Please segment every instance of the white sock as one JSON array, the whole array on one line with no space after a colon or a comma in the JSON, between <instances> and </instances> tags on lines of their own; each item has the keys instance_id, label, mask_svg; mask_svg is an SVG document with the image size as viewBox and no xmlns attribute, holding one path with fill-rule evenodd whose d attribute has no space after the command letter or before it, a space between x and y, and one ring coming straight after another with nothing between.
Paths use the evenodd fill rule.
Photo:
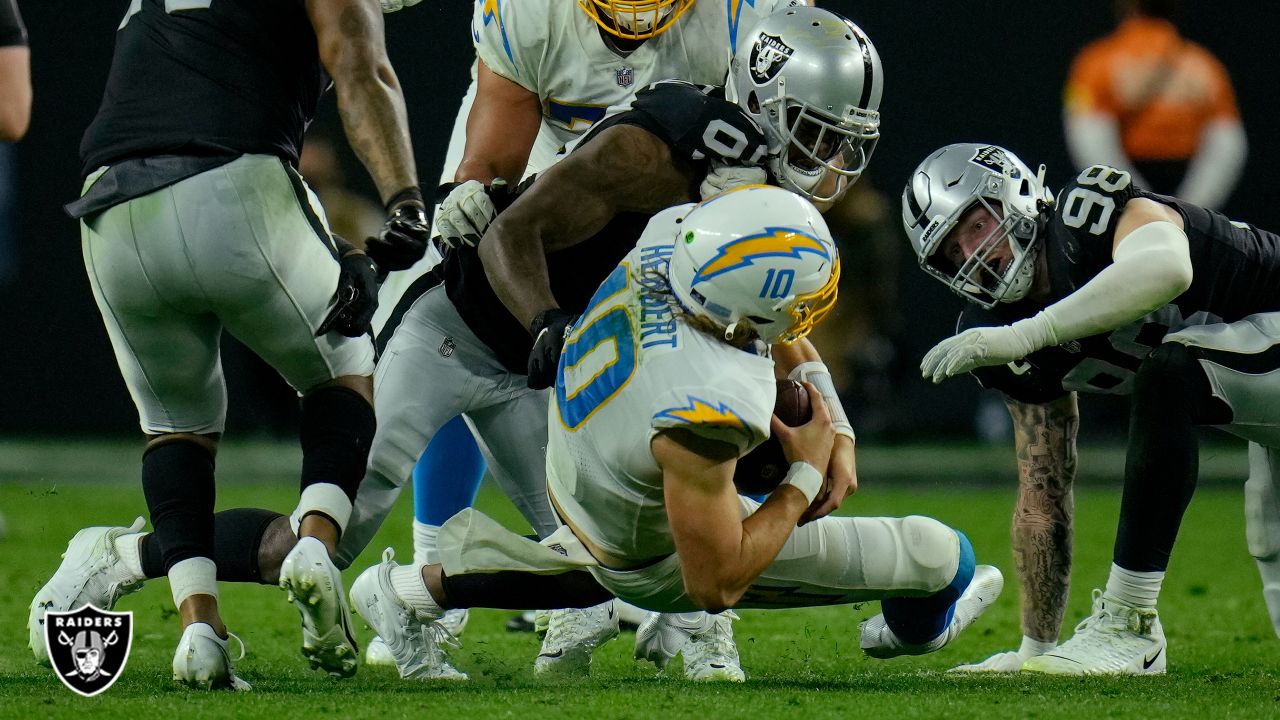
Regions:
<instances>
[{"instance_id":1,"label":"white sock","mask_svg":"<svg viewBox=\"0 0 1280 720\"><path fill-rule=\"evenodd\" d=\"M126 571L131 575L133 580L146 580L141 564L140 557L140 542L147 533L131 533L117 536L113 542L115 551Z\"/></svg>"},{"instance_id":2,"label":"white sock","mask_svg":"<svg viewBox=\"0 0 1280 720\"><path fill-rule=\"evenodd\" d=\"M1052 641L1040 641L1024 635L1021 646L1018 652L1020 656L1027 659L1041 655L1053 650L1056 646L1056 642Z\"/></svg>"},{"instance_id":3,"label":"white sock","mask_svg":"<svg viewBox=\"0 0 1280 720\"><path fill-rule=\"evenodd\" d=\"M184 600L193 595L200 594L211 595L215 600L219 597L216 577L216 566L213 560L203 557L193 557L174 564L168 573L173 601L176 608L180 608Z\"/></svg>"},{"instance_id":4,"label":"white sock","mask_svg":"<svg viewBox=\"0 0 1280 720\"><path fill-rule=\"evenodd\" d=\"M440 528L439 526L422 523L414 518L412 525L415 564L438 564L440 560L437 544L437 539Z\"/></svg>"},{"instance_id":5,"label":"white sock","mask_svg":"<svg viewBox=\"0 0 1280 720\"><path fill-rule=\"evenodd\" d=\"M422 565L416 563L412 565L402 565L392 568L389 574L389 578L393 589L404 604L416 611L434 617L440 617L444 611L431 595L427 589L421 575Z\"/></svg>"},{"instance_id":6,"label":"white sock","mask_svg":"<svg viewBox=\"0 0 1280 720\"><path fill-rule=\"evenodd\" d=\"M1132 607L1144 609L1155 609L1156 603L1165 574L1165 571L1145 572L1127 570L1113 563L1104 594Z\"/></svg>"}]
</instances>

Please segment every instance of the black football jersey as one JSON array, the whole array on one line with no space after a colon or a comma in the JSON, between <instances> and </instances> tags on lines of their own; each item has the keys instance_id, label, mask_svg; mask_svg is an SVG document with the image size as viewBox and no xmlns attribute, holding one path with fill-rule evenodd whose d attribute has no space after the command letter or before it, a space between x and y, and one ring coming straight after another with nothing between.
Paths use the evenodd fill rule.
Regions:
<instances>
[{"instance_id":1,"label":"black football jersey","mask_svg":"<svg viewBox=\"0 0 1280 720\"><path fill-rule=\"evenodd\" d=\"M689 190L690 198L697 198L697 188L711 159L737 163L762 161L767 151L767 140L751 119L737 106L723 99L719 90L680 81L662 81L640 91L629 110L599 122L577 146L591 142L603 129L621 124L637 125L666 142L675 154L691 160L696 168ZM533 338L506 308L490 286L475 248L461 247L447 252L442 264L447 293L460 314L480 340L485 342L509 371L525 375ZM622 213L613 218L599 233L573 247L546 255L552 293L565 311L582 313L597 288L635 244L651 216L644 213Z\"/></svg>"},{"instance_id":2,"label":"black football jersey","mask_svg":"<svg viewBox=\"0 0 1280 720\"><path fill-rule=\"evenodd\" d=\"M80 145L84 174L125 159L171 155L205 157L268 153L296 166L306 128L329 81L320 61L315 36L303 3L296 0L132 0L117 33L114 54L102 102Z\"/></svg>"},{"instance_id":3,"label":"black football jersey","mask_svg":"<svg viewBox=\"0 0 1280 720\"><path fill-rule=\"evenodd\" d=\"M1112 262L1115 228L1126 204L1134 198L1145 198L1170 206L1181 215L1188 240L1193 271L1193 283L1182 295L1138 321L1114 331L1043 349L1009 365L976 369L974 374L983 386L999 389L1017 401L1043 403L1071 392L1128 394L1136 369L1169 332L1195 325L1237 321L1252 314L1280 310L1280 235L1231 220L1217 212L1131 186L1128 174L1103 165L1087 169L1057 195L1055 210L1042 231L1053 303L1080 288ZM1006 324L1035 314L1044 306L1026 301L985 310L975 305L962 312L958 329Z\"/></svg>"}]
</instances>

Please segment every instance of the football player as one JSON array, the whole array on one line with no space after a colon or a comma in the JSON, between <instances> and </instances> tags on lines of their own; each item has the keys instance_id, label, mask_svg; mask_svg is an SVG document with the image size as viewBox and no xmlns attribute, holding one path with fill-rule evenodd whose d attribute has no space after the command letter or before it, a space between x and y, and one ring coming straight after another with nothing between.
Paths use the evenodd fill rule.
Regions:
<instances>
[{"instance_id":1,"label":"football player","mask_svg":"<svg viewBox=\"0 0 1280 720\"><path fill-rule=\"evenodd\" d=\"M66 209L81 221L84 265L126 383L137 407L147 442L142 461L142 484L155 531L142 539L133 528L90 528L73 538L62 565L32 602L29 626L33 653L43 660L43 613L93 603L106 608L148 576L167 575L184 629L173 660L174 679L194 687L248 688L233 670L218 602L218 580L264 581L277 570L260 562L261 537L284 522L272 512L249 510L214 515L214 459L224 424L226 395L218 354L220 333L230 331L280 371L301 396L302 493L293 520L299 539L278 567L279 582L303 616L303 650L312 664L341 677L356 672L357 654L340 576L330 557L346 527L375 427L372 399L373 345L367 336L379 273L409 267L421 257L430 237L419 189L401 91L385 53L382 16L363 0L309 0L304 3L134 0L120 25L103 103L81 142L85 193ZM330 233L321 208L295 169L305 129L331 79L348 139L386 202L387 221L362 251Z\"/></svg>"},{"instance_id":2,"label":"football player","mask_svg":"<svg viewBox=\"0 0 1280 720\"><path fill-rule=\"evenodd\" d=\"M922 268L972 303L959 320L960 333L936 345L922 361L922 374L935 382L971 371L983 385L1004 392L1014 423L1021 482L1012 535L1025 597L1022 647L960 670L1027 671L1072 675L1164 673L1167 661L1166 641L1155 606L1178 529L1197 480L1197 426L1216 425L1249 441L1250 477L1246 485L1246 520L1250 551L1257 558L1273 623L1280 634L1280 503L1275 487L1280 466L1280 387L1274 382L1280 368L1280 236L1186 202L1135 188L1128 173L1099 164L1085 170L1054 197L1037 174L1008 150L992 145L956 144L937 150L917 168L902 195L903 221ZM1076 464L1077 392L1131 395L1131 416L1121 515L1106 589L1094 591L1093 612L1070 640L1054 648L1066 601L1071 562L1072 484Z\"/></svg>"},{"instance_id":3,"label":"football player","mask_svg":"<svg viewBox=\"0 0 1280 720\"><path fill-rule=\"evenodd\" d=\"M499 262L523 263L534 253L531 270L499 275L497 289L543 282L563 305L536 314L543 327L528 325L536 337L545 326L562 339L568 318L582 310L595 287L632 245L648 216L660 209L697 198L699 182L712 186L743 176L764 180L766 170L740 165L767 159L766 147L778 147L786 158L772 163L796 190L829 192L833 200L864 167L878 135L878 108L883 80L877 54L862 31L832 12L790 7L772 15L745 36L732 83L741 106L720 100L687 83L660 83L640 95L630 111L600 124L566 159L532 183L508 211L513 219L493 228ZM481 354L503 370L489 377L546 388L534 378L554 366L554 358L539 369L529 360L531 336L522 328L534 314L518 311L514 319L495 294L478 254L489 252L489 239L478 250L461 244L447 254L443 266L445 290L431 289L419 299L406 295L401 328L392 336L378 370L381 397L392 398L385 409L379 404L380 429L372 451L370 472L357 501L353 530L344 541L355 556L389 510L410 467L400 448L414 452L441 420L433 415L465 408L455 397L472 385L494 382L477 374ZM554 616L537 665L542 668L586 665L593 647L616 633L616 621L605 606L586 612L570 611ZM686 674L696 679L742 679L737 657L728 621L703 616L666 619L697 639L686 656ZM513 459L511 476L518 479L516 501L541 535L554 528L541 465ZM546 396L536 392L532 417L520 417L511 399L520 389L503 386L501 420L541 438L545 416L540 412ZM837 451L832 510L854 485L851 429ZM501 451L522 459L541 452L542 445L516 443L514 434L504 440ZM470 332L441 332L441 317L461 316ZM836 396L824 365L817 361L809 367L832 399ZM427 375L458 379L426 387L416 379ZM478 392L466 401L479 410L492 401ZM463 352L473 335L482 343L477 351ZM532 245L547 236L557 236L561 244ZM708 175L712 159L725 167ZM401 670L421 663L401 658ZM769 128L763 135L751 115Z\"/></svg>"},{"instance_id":4,"label":"football player","mask_svg":"<svg viewBox=\"0 0 1280 720\"><path fill-rule=\"evenodd\" d=\"M662 79L677 78L708 85L723 83L729 58L741 35L776 8L807 4L801 0L585 0L522 0L518 3L477 0L471 29L477 55L471 84L458 115L441 179L448 191L436 214L434 232L444 244L475 243L497 211L487 187L496 179L511 186L562 158L564 147L578 139L598 120L627 108L638 90ZM432 435L426 453L414 471L415 520L413 524L414 554L434 563L437 559L435 538L440 523L472 502L484 472L461 420L452 420ZM411 284L431 267L425 263L385 286L380 298L389 308L420 291L408 292ZM452 612L441 621L452 631L465 627L465 612ZM384 10L390 12L415 3L384 0ZM370 657L382 647L376 639L369 647ZM379 338L389 334L378 322Z\"/></svg>"},{"instance_id":5,"label":"football player","mask_svg":"<svg viewBox=\"0 0 1280 720\"><path fill-rule=\"evenodd\" d=\"M524 577L523 592L488 590L488 601L504 607L575 600L555 590L556 577L574 585L586 574L616 596L654 611L722 613L729 608L782 608L883 600L882 613L861 624L861 647L877 658L932 652L947 645L995 600L1003 584L998 569L977 565L964 535L930 518L860 518L823 516L824 495L839 434L823 392L806 382L814 417L796 429L772 418L776 371L802 376L805 366L782 362L776 367L770 349L800 342L835 304L840 259L818 209L795 193L768 186L745 186L697 204L682 204L654 215L634 248L603 282L567 338L548 415L547 488L562 527L541 545L512 534L470 510L445 524L444 566L397 565L389 554L352 584L355 609L394 646L410 644L446 608L486 594L483 586ZM791 466L784 480L763 504L738 495L732 480L737 459L772 433L779 437ZM540 575L509 570L530 570L563 574Z\"/></svg>"}]
</instances>

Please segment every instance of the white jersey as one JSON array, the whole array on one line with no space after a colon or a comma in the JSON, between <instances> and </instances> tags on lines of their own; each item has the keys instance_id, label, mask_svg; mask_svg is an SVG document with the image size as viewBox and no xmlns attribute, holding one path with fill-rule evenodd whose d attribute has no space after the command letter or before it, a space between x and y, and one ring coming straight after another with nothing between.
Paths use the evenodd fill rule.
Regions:
<instances>
[{"instance_id":1,"label":"white jersey","mask_svg":"<svg viewBox=\"0 0 1280 720\"><path fill-rule=\"evenodd\" d=\"M608 47L595 22L572 0L477 0L471 29L479 58L494 72L535 93L542 103L545 129L549 127L562 144L568 144L606 116L626 110L637 90L664 79L680 79L703 85L722 85L727 77L729 61L740 35L744 35L761 19L778 8L798 4L796 0L698 0L668 30L648 40L624 58Z\"/></svg>"},{"instance_id":2,"label":"white jersey","mask_svg":"<svg viewBox=\"0 0 1280 720\"><path fill-rule=\"evenodd\" d=\"M653 217L633 250L601 286L565 344L555 397L549 409L547 476L549 490L570 523L604 551L623 559L638 561L672 553L675 549L665 509L662 474L650 450L650 440L662 428L682 427L709 438L734 444L742 455L768 437L776 390L772 359L730 346L690 327L682 316L673 313L663 279L679 227L677 223L694 205L690 204L668 209Z\"/></svg>"}]
</instances>

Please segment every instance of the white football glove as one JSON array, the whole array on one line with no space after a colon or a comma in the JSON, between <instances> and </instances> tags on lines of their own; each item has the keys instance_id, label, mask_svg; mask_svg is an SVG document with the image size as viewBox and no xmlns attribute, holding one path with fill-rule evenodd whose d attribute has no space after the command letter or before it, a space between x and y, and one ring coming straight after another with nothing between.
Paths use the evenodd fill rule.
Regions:
<instances>
[{"instance_id":1,"label":"white football glove","mask_svg":"<svg viewBox=\"0 0 1280 720\"><path fill-rule=\"evenodd\" d=\"M742 166L715 164L709 170L705 178L700 185L700 195L703 200L741 186L749 185L766 184L768 180L767 172L763 168L751 166Z\"/></svg>"},{"instance_id":2,"label":"white football glove","mask_svg":"<svg viewBox=\"0 0 1280 720\"><path fill-rule=\"evenodd\" d=\"M444 244L451 248L464 244L475 246L496 215L496 208L484 184L476 180L469 180L460 184L451 191L442 202L435 221L436 233Z\"/></svg>"},{"instance_id":3,"label":"white football glove","mask_svg":"<svg viewBox=\"0 0 1280 720\"><path fill-rule=\"evenodd\" d=\"M921 373L923 378L939 383L947 378L969 372L978 367L1003 365L1022 358L1041 347L1014 326L996 326L970 329L938 343L925 355L921 363Z\"/></svg>"},{"instance_id":4,"label":"white football glove","mask_svg":"<svg viewBox=\"0 0 1280 720\"><path fill-rule=\"evenodd\" d=\"M410 7L419 3L422 0L381 0L381 6L383 14L396 12L406 7Z\"/></svg>"}]
</instances>

